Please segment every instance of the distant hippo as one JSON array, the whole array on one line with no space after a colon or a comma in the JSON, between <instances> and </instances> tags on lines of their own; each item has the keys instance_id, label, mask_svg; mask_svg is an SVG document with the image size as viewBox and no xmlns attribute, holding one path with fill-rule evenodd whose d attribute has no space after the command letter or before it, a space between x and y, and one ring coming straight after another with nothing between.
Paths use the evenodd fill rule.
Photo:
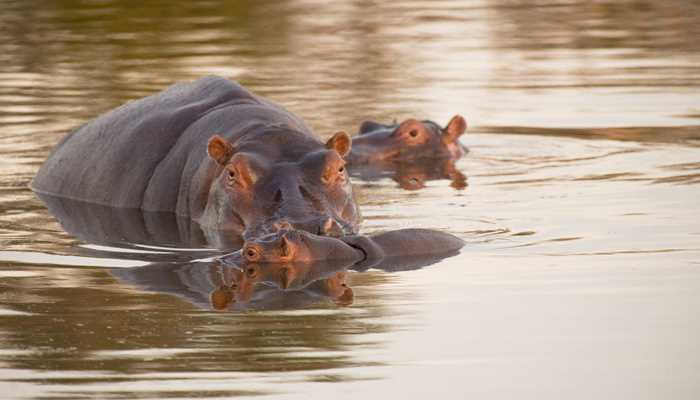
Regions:
<instances>
[{"instance_id":1,"label":"distant hippo","mask_svg":"<svg viewBox=\"0 0 700 400\"><path fill-rule=\"evenodd\" d=\"M343 160L351 152L351 139L345 132L337 133L324 143L296 115L221 77L206 77L193 82L176 84L157 94L125 104L90 121L62 139L34 178L31 188L36 192L114 207L171 212L191 218L203 226L236 232L244 237L254 237L275 231L280 222L320 235L343 235L357 233L360 216Z\"/></svg>"},{"instance_id":2,"label":"distant hippo","mask_svg":"<svg viewBox=\"0 0 700 400\"><path fill-rule=\"evenodd\" d=\"M348 159L353 168L357 165L386 162L402 162L426 159L459 159L468 152L467 148L459 142L459 138L466 130L467 126L466 122L462 116L456 115L450 121L445 128L441 128L437 123L428 120L420 121L413 119L408 119L398 124L383 124L372 121L366 121L362 123L358 135L353 137L353 147Z\"/></svg>"},{"instance_id":3,"label":"distant hippo","mask_svg":"<svg viewBox=\"0 0 700 400\"><path fill-rule=\"evenodd\" d=\"M370 236L350 235L338 238L318 236L303 231L283 229L278 232L247 241L241 250L219 258L223 264L243 266L250 264L293 263L348 260L351 265L369 261L376 262L385 258L398 257L412 257L424 255L449 255L456 252L464 246L464 241L453 235L439 231L424 229L404 229L386 232Z\"/></svg>"}]
</instances>

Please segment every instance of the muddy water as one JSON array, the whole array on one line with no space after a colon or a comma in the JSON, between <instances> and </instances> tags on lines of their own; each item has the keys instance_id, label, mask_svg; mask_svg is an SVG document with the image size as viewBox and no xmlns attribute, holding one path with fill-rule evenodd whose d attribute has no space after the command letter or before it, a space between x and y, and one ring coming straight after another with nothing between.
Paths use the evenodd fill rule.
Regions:
<instances>
[{"instance_id":1,"label":"muddy water","mask_svg":"<svg viewBox=\"0 0 700 400\"><path fill-rule=\"evenodd\" d=\"M696 398L700 392L700 222L698 211L700 188L700 10L694 2L618 1L571 1L533 5L526 1L442 2L401 1L384 3L311 1L200 3L149 2L147 6L125 1L28 1L3 1L0 10L0 390L8 398L196 398L271 395L287 398L385 396L457 398ZM59 137L87 120L126 101L153 93L176 81L195 79L208 73L232 78L304 117L324 137L340 129L353 131L363 119L390 120L416 116L444 123L456 112L467 116L471 130L462 139L472 152L453 168L460 173L442 174L411 168L375 179L355 178L365 218L363 233L406 227L430 227L449 231L469 242L460 255L421 269L349 271L348 282L356 294L352 306L341 306L321 295L296 299L276 293L262 310L213 311L208 296L220 273L187 264L211 253L207 246L149 245L105 239L91 227L113 225L83 224L83 235L69 234L26 186Z\"/></svg>"}]
</instances>

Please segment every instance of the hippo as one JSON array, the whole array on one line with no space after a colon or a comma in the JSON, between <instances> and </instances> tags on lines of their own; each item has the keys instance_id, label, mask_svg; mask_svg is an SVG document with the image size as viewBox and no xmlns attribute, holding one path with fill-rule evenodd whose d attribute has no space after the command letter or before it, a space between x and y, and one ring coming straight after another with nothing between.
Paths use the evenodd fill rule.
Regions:
<instances>
[{"instance_id":1,"label":"hippo","mask_svg":"<svg viewBox=\"0 0 700 400\"><path fill-rule=\"evenodd\" d=\"M30 186L37 193L114 207L139 209L150 212L169 212L192 219L202 226L233 232L247 238L274 232L280 223L291 224L294 228L318 234L339 236L357 233L361 219L345 164L351 149L351 138L346 132L338 132L325 142L321 141L301 119L285 109L250 92L238 84L220 77L210 76L191 82L176 84L157 94L127 103L88 122L62 139L42 166Z\"/></svg>"},{"instance_id":2,"label":"hippo","mask_svg":"<svg viewBox=\"0 0 700 400\"><path fill-rule=\"evenodd\" d=\"M454 235L434 230L413 228L390 231L369 236L359 235L348 235L337 238L316 235L303 231L285 228L276 232L246 242L240 250L219 258L222 264L244 266L254 264L299 263L323 261L350 261L353 265L370 262L375 263L385 258L400 257L411 257L425 255L447 255L455 253L465 245L464 241Z\"/></svg>"},{"instance_id":3,"label":"hippo","mask_svg":"<svg viewBox=\"0 0 700 400\"><path fill-rule=\"evenodd\" d=\"M359 130L359 134L353 137L353 145L348 160L352 168L365 164L396 162L411 162L423 159L446 159L455 160L460 158L468 152L467 148L459 142L459 137L466 131L467 123L461 115L455 115L449 122L445 128L441 128L437 123L429 120L420 121L412 118L404 121L399 124L383 124L369 120L362 123Z\"/></svg>"}]
</instances>

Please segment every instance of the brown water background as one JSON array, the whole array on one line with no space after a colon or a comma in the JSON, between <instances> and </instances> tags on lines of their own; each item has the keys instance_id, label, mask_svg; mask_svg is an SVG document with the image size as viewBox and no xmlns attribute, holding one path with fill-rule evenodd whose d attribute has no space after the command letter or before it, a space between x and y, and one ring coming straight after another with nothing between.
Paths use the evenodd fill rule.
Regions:
<instances>
[{"instance_id":1,"label":"brown water background","mask_svg":"<svg viewBox=\"0 0 700 400\"><path fill-rule=\"evenodd\" d=\"M256 394L287 398L332 396L336 398L578 398L694 399L700 396L700 3L693 1L337 1L245 1L229 2L43 1L0 1L0 398L222 398ZM363 119L429 118L444 124L454 113L465 115L471 127L462 140L472 151L456 165L469 178L466 190L453 189L448 180L431 180L423 190L405 191L392 180L356 181L365 218L363 233L406 227L428 227L454 232L469 243L459 256L417 271L351 273L356 302L348 308L324 302L300 309L219 314L175 296L138 289L116 278L109 270L145 264L147 252L97 246L75 239L64 231L27 185L57 140L76 126L127 101L153 93L176 82L213 73L236 80L303 117L323 137L341 129L354 132Z\"/></svg>"}]
</instances>

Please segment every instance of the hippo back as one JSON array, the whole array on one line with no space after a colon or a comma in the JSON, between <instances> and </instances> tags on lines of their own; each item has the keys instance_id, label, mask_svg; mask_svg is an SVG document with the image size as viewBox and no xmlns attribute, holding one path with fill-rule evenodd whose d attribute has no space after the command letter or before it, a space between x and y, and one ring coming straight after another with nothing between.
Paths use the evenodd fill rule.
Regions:
<instances>
[{"instance_id":1,"label":"hippo back","mask_svg":"<svg viewBox=\"0 0 700 400\"><path fill-rule=\"evenodd\" d=\"M255 95L237 84L222 78L213 76L186 83L178 83L157 94L131 102L104 114L80 127L61 140L39 171L32 183L32 189L38 192L116 207L148 209L152 211L176 211L180 186L186 178L183 173L187 163L198 164L206 157L206 143L209 137L220 132L215 129L227 129L224 135L230 138L243 128L255 124L269 124L285 127L304 135L313 136L309 128L298 118L286 110ZM157 200L147 193L157 173L157 186L173 188L169 191L157 190Z\"/></svg>"}]
</instances>

